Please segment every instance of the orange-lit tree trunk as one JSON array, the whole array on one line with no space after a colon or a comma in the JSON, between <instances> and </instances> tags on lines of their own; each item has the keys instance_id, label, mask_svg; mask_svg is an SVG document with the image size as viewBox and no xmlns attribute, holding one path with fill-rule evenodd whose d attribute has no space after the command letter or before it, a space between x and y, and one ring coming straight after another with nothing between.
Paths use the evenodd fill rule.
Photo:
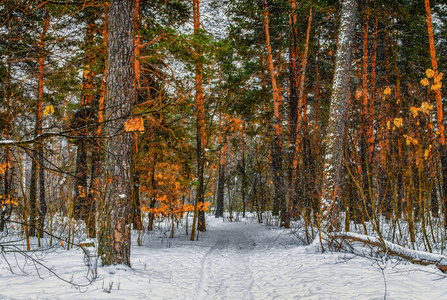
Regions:
<instances>
[{"instance_id":1,"label":"orange-lit tree trunk","mask_svg":"<svg viewBox=\"0 0 447 300\"><path fill-rule=\"evenodd\" d=\"M201 58L200 31L200 0L193 0L194 37L195 39L195 73L196 102L197 120L196 124L197 130L197 145L196 154L197 158L198 186L196 196L191 236L191 240L195 240L195 234L196 224L199 231L206 231L205 215L204 211L198 207L204 202L204 160L206 144L205 123L205 115L203 91L203 74Z\"/></svg>"},{"instance_id":2,"label":"orange-lit tree trunk","mask_svg":"<svg viewBox=\"0 0 447 300\"><path fill-rule=\"evenodd\" d=\"M281 217L281 226L289 227L289 220L290 220L287 206L285 203L285 191L282 172L282 131L280 111L281 95L278 87L273 60L269 29L269 8L266 0L264 2L264 15L263 22L266 41L267 58L268 60L270 74L272 85L274 117L274 123L273 125L275 130L273 150L272 151L272 164L274 183L274 189L275 193L273 201L273 209L272 211L274 215L279 215L280 206L282 208Z\"/></svg>"},{"instance_id":3,"label":"orange-lit tree trunk","mask_svg":"<svg viewBox=\"0 0 447 300\"><path fill-rule=\"evenodd\" d=\"M132 208L132 220L133 228L140 230L142 229L141 218L140 195L140 174L137 165L137 157L139 150L138 144L139 144L138 132L133 132L133 142L132 165ZM136 0L135 17L135 21L134 27L136 28L135 47L135 60L134 64L135 72L135 85L137 93L135 99L135 105L139 104L138 103L138 95L140 84L140 77L141 77L139 57L140 55L140 41L141 37L139 29L140 0Z\"/></svg>"},{"instance_id":4,"label":"orange-lit tree trunk","mask_svg":"<svg viewBox=\"0 0 447 300\"><path fill-rule=\"evenodd\" d=\"M443 115L443 110L441 90L439 89L435 89L436 102L437 120L439 136L438 140L440 145L441 151L441 167L442 171L443 183L444 196L442 200L442 209L444 217L444 227L447 228L447 186L447 147L445 143L445 137ZM432 68L436 75L438 71L437 61L435 47L433 31L430 6L429 0L425 0L426 16L428 32Z\"/></svg>"},{"instance_id":5,"label":"orange-lit tree trunk","mask_svg":"<svg viewBox=\"0 0 447 300\"><path fill-rule=\"evenodd\" d=\"M131 164L132 146L132 133L124 132L124 122L131 116L131 112L135 99L135 74L134 65L135 61L134 42L134 26L135 0L115 0L110 3L108 30L108 55L105 109L105 118L106 124L104 128L107 138L105 149L105 191L98 218L98 253L102 260L102 265L121 264L130 266L131 235L130 233L132 198Z\"/></svg>"},{"instance_id":6,"label":"orange-lit tree trunk","mask_svg":"<svg viewBox=\"0 0 447 300\"><path fill-rule=\"evenodd\" d=\"M433 71L437 72L438 70L436 54L434 40L433 30L431 18L430 5L429 0L425 0L426 15L428 31L429 39L430 51L432 67ZM439 142L443 147L445 144L445 139L443 119L443 113L442 98L440 89L436 89L435 93L436 97L437 117L439 137Z\"/></svg>"},{"instance_id":7,"label":"orange-lit tree trunk","mask_svg":"<svg viewBox=\"0 0 447 300\"><path fill-rule=\"evenodd\" d=\"M370 187L370 171L373 145L368 144L371 140L369 136L370 131L369 127L371 116L369 115L368 102L369 95L368 90L368 45L369 23L369 5L366 9L366 15L363 30L362 61L362 86L361 109L361 125L360 148L361 171L363 182L363 191L366 199L366 208L368 213L371 214L371 199L368 191Z\"/></svg>"}]
</instances>

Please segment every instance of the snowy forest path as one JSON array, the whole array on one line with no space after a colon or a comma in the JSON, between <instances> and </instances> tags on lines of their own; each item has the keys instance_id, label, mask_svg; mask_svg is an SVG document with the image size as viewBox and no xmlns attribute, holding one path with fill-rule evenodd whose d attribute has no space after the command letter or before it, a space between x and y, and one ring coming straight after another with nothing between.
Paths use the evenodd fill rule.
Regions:
<instances>
[{"instance_id":1,"label":"snowy forest path","mask_svg":"<svg viewBox=\"0 0 447 300\"><path fill-rule=\"evenodd\" d=\"M445 299L447 294L446 278L434 267L425 267L388 261L373 260L339 252L322 252L318 243L306 246L301 243L297 231L259 224L254 218L241 219L238 223L207 216L207 232L200 234L197 241L191 241L180 227L176 232L176 237L172 239L168 237L170 230L145 233L140 247L135 240L132 249L132 268L120 265L97 268L99 279L81 289L72 288L41 268L38 275L35 266L14 253L4 253L11 263L17 260L19 265L14 268L15 275L8 268L8 264L0 261L0 299L99 299L204 300L224 299L233 300L266 299L383 299L386 293L388 299ZM48 251L43 262L60 276L78 283L86 283L86 268L84 264L84 253L79 247L68 250ZM23 276L21 272L27 272L28 276ZM36 280L38 276L45 279Z\"/></svg>"},{"instance_id":2,"label":"snowy forest path","mask_svg":"<svg viewBox=\"0 0 447 300\"><path fill-rule=\"evenodd\" d=\"M201 273L197 296L198 299L223 299L229 295L237 299L253 299L251 292L251 288L253 284L253 279L250 260L253 251L257 244L251 236L248 226L236 223L229 223L224 227L210 228L206 234L206 240L211 246L202 261Z\"/></svg>"}]
</instances>

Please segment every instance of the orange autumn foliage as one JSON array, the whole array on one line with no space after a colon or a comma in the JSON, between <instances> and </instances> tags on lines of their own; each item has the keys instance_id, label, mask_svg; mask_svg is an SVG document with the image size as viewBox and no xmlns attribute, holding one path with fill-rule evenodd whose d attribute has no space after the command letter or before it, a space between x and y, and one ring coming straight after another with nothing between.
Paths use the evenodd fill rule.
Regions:
<instances>
[{"instance_id":1,"label":"orange autumn foliage","mask_svg":"<svg viewBox=\"0 0 447 300\"><path fill-rule=\"evenodd\" d=\"M6 173L4 172L9 168L11 168L11 165L8 161L7 163L1 164L0 165L0 174Z\"/></svg>"},{"instance_id":2,"label":"orange autumn foliage","mask_svg":"<svg viewBox=\"0 0 447 300\"><path fill-rule=\"evenodd\" d=\"M148 182L142 185L141 190L149 195L155 197L156 203L156 207L150 208L147 203L143 203L142 210L156 215L159 217L165 217L177 219L181 218L185 213L194 211L194 206L190 203L185 203L185 199L189 196L191 178L184 171L180 163L170 162L159 162L155 170L155 174L151 174L149 169L145 175L144 172L142 178L146 181L150 181L154 178L154 186ZM210 207L210 202L205 202L198 209L205 211ZM205 196L210 196L209 194Z\"/></svg>"},{"instance_id":3,"label":"orange autumn foliage","mask_svg":"<svg viewBox=\"0 0 447 300\"><path fill-rule=\"evenodd\" d=\"M125 125L125 131L129 132L138 131L144 131L144 121L142 117L134 117L136 118L132 118L126 121L124 127Z\"/></svg>"}]
</instances>

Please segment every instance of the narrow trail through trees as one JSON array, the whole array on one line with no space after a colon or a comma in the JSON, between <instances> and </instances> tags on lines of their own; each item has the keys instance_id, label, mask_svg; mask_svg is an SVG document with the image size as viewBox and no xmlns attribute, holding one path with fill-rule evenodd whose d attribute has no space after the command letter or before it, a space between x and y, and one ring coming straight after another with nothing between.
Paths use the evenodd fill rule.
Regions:
<instances>
[{"instance_id":1,"label":"narrow trail through trees","mask_svg":"<svg viewBox=\"0 0 447 300\"><path fill-rule=\"evenodd\" d=\"M257 244L250 235L248 226L234 223L229 223L209 235L213 235L208 239L211 245L211 247L202 260L201 277L201 281L199 285L198 294L198 299L216 299L220 295L233 294L236 299L255 299L251 293L251 288L253 284L253 279L250 261L250 257Z\"/></svg>"}]
</instances>

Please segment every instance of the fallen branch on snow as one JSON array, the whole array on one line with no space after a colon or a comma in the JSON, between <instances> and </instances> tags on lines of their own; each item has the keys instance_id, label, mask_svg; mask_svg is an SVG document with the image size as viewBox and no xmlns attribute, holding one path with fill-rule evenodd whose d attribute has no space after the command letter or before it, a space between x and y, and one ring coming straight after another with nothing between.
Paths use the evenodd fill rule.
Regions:
<instances>
[{"instance_id":1,"label":"fallen branch on snow","mask_svg":"<svg viewBox=\"0 0 447 300\"><path fill-rule=\"evenodd\" d=\"M447 273L447 256L421 251L409 249L399 245L383 240L383 243L379 238L350 232L346 232L342 233L340 232L338 233L334 233L330 235L331 238L336 239L348 240L366 243L366 244L381 248L381 250L389 254L390 255L397 256L410 261L413 263L423 265L436 265L442 272Z\"/></svg>"}]
</instances>

